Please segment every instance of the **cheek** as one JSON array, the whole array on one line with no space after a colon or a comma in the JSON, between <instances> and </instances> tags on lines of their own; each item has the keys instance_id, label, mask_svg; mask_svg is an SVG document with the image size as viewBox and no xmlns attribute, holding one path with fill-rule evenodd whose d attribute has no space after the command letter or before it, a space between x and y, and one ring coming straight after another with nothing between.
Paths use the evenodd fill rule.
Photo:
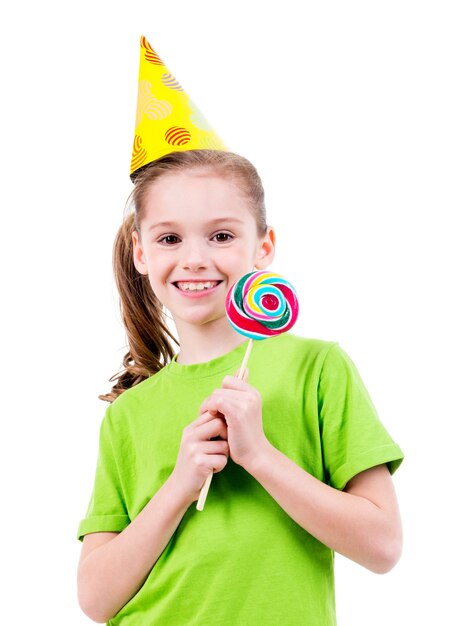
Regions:
<instances>
[{"instance_id":1,"label":"cheek","mask_svg":"<svg viewBox=\"0 0 462 626\"><path fill-rule=\"evenodd\" d=\"M167 266L171 260L171 255L170 257L161 250L148 248L145 255L146 261L149 266L155 271L157 270L159 271Z\"/></svg>"},{"instance_id":2,"label":"cheek","mask_svg":"<svg viewBox=\"0 0 462 626\"><path fill-rule=\"evenodd\" d=\"M250 250L248 245L242 242L242 243L234 245L228 248L223 248L220 252L223 259L236 261L236 260L242 262L252 256L253 250Z\"/></svg>"}]
</instances>

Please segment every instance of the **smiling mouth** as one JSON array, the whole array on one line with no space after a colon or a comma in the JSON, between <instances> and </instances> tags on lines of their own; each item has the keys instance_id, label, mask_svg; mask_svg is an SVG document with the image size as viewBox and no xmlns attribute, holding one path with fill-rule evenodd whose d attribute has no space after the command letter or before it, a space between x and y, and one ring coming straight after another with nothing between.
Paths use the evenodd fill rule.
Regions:
<instances>
[{"instance_id":1,"label":"smiling mouth","mask_svg":"<svg viewBox=\"0 0 462 626\"><path fill-rule=\"evenodd\" d=\"M183 292L201 292L213 289L223 282L222 279L218 281L201 281L193 282L183 281L173 282L172 284L178 289Z\"/></svg>"}]
</instances>

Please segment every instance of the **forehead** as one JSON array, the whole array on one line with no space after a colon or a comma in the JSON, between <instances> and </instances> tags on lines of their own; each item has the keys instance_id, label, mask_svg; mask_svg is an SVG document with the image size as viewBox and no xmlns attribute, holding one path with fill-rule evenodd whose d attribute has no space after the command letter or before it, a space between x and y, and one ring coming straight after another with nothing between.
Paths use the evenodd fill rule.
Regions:
<instances>
[{"instance_id":1,"label":"forehead","mask_svg":"<svg viewBox=\"0 0 462 626\"><path fill-rule=\"evenodd\" d=\"M192 170L166 174L149 186L144 197L144 207L145 218L158 221L189 219L199 220L203 218L208 220L222 216L232 216L241 220L247 221L252 218L248 199L237 183L230 178L209 170Z\"/></svg>"}]
</instances>

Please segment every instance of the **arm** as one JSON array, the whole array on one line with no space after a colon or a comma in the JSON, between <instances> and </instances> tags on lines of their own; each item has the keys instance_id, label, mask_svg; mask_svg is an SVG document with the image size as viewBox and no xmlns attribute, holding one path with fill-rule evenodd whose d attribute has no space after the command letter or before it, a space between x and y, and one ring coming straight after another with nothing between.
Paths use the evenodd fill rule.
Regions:
<instances>
[{"instance_id":1,"label":"arm","mask_svg":"<svg viewBox=\"0 0 462 626\"><path fill-rule=\"evenodd\" d=\"M294 521L324 544L376 573L386 573L399 561L402 547L402 533L400 516L392 480L386 465L379 465L363 472L352 478L342 492L314 478L268 442L245 468L270 494Z\"/></svg>"},{"instance_id":2,"label":"arm","mask_svg":"<svg viewBox=\"0 0 462 626\"><path fill-rule=\"evenodd\" d=\"M293 520L325 545L377 573L385 573L395 565L401 555L402 537L400 515L391 477L386 465L379 465L358 474L351 479L343 491L331 487L311 475L273 446L266 437L262 424L262 401L259 392L245 381L227 375L223 380L222 387L215 390L201 405L201 410L223 415L227 423L229 448L231 459L248 471L278 503ZM341 384L334 378L330 384L335 385Z\"/></svg>"},{"instance_id":3,"label":"arm","mask_svg":"<svg viewBox=\"0 0 462 626\"><path fill-rule=\"evenodd\" d=\"M223 421L206 413L202 415L184 429L177 460L173 472L142 510L121 533L91 533L89 540L85 538L78 570L78 598L80 606L87 616L97 622L104 623L113 617L137 592L146 580L151 570L175 531L188 508L198 497L205 480L211 471L220 471L225 467L228 457L228 445L226 440L210 440L211 437L226 437L226 429Z\"/></svg>"},{"instance_id":4,"label":"arm","mask_svg":"<svg viewBox=\"0 0 462 626\"><path fill-rule=\"evenodd\" d=\"M85 537L78 569L78 592L79 604L87 616L99 623L104 623L113 617L143 585L150 571L161 554L180 522L190 503L182 494L170 476L135 519L120 533L95 533ZM88 547L84 544L89 538Z\"/></svg>"}]
</instances>

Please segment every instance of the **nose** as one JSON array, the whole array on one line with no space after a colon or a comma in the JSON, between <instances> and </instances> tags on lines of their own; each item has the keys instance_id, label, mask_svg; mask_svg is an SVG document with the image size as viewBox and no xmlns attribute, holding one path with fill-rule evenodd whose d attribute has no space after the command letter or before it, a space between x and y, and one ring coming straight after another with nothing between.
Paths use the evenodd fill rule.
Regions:
<instances>
[{"instance_id":1,"label":"nose","mask_svg":"<svg viewBox=\"0 0 462 626\"><path fill-rule=\"evenodd\" d=\"M181 265L183 269L188 269L195 271L202 269L207 268L208 264L208 255L204 243L196 239L183 242L182 248Z\"/></svg>"}]
</instances>

